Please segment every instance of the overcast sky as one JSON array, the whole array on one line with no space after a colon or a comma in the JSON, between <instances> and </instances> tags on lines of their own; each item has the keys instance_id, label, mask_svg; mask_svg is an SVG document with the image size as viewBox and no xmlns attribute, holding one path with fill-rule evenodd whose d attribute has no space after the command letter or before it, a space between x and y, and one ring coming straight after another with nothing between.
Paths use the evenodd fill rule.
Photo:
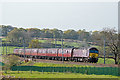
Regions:
<instances>
[{"instance_id":1,"label":"overcast sky","mask_svg":"<svg viewBox=\"0 0 120 80\"><path fill-rule=\"evenodd\" d=\"M72 29L77 30L82 29L86 29L87 31L100 30L104 27L116 27L117 30L118 26L118 7L117 2L31 2L27 1L29 2L3 2L1 6L0 4L1 11L0 9L0 15L1 21L0 19L0 24L4 24L11 25L17 27L29 28L31 27L43 29L44 28L48 28L52 29L55 28L63 30Z\"/></svg>"}]
</instances>

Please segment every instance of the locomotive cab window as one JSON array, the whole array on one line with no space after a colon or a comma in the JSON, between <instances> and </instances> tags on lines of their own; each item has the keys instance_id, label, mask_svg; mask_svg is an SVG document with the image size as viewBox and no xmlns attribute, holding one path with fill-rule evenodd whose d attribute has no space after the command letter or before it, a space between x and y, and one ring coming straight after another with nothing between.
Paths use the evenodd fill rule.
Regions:
<instances>
[{"instance_id":1,"label":"locomotive cab window","mask_svg":"<svg viewBox=\"0 0 120 80\"><path fill-rule=\"evenodd\" d=\"M98 55L98 49L94 48L92 48L88 51L91 53L97 53Z\"/></svg>"}]
</instances>

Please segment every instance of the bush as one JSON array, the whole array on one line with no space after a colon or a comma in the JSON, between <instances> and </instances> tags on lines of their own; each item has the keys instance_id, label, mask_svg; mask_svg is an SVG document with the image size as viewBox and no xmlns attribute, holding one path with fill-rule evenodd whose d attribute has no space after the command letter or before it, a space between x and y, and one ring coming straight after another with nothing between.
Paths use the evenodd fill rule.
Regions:
<instances>
[{"instance_id":1,"label":"bush","mask_svg":"<svg viewBox=\"0 0 120 80\"><path fill-rule=\"evenodd\" d=\"M20 64L20 58L19 57L14 55L9 55L11 56L6 56L3 58L3 62L6 64L3 66L3 70L9 70L12 66L16 66Z\"/></svg>"}]
</instances>

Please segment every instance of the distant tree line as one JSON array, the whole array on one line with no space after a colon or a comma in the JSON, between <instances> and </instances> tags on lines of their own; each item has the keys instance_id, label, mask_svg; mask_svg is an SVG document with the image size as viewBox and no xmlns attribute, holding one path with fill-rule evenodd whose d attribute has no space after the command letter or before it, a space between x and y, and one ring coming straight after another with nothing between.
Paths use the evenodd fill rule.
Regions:
<instances>
[{"instance_id":1,"label":"distant tree line","mask_svg":"<svg viewBox=\"0 0 120 80\"><path fill-rule=\"evenodd\" d=\"M12 31L15 27L13 27L9 25L5 26L6 25L0 25L0 36L4 36L2 37L7 36L8 32Z\"/></svg>"},{"instance_id":2,"label":"distant tree line","mask_svg":"<svg viewBox=\"0 0 120 80\"><path fill-rule=\"evenodd\" d=\"M87 31L84 29L85 30L80 30L76 31L71 29L69 30L64 31L56 29L45 29L31 28L26 29L22 28L18 28L10 26L0 25L1 31L1 36L2 36L6 37L6 35L9 39L10 37L12 42L14 38L14 41L17 41L21 39L21 38L25 38L27 35L27 37L36 38L53 38L60 39L62 37L64 39L71 39L83 41L83 40L87 41L91 41L92 39L91 40L92 33ZM16 37L18 38L15 38Z\"/></svg>"}]
</instances>

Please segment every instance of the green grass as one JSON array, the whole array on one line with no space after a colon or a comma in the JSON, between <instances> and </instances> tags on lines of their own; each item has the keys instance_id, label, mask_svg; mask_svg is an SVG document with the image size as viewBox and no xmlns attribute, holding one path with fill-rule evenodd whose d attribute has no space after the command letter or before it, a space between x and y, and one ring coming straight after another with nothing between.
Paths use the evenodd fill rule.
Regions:
<instances>
[{"instance_id":1,"label":"green grass","mask_svg":"<svg viewBox=\"0 0 120 80\"><path fill-rule=\"evenodd\" d=\"M18 71L20 72L16 71L10 71L6 73L3 72L3 75L8 76L9 75L10 76L14 76L16 78L119 78L117 76L107 75L93 75L95 74L91 75L77 73L71 73L69 72L65 73L51 72L43 72L31 71L33 72L29 71Z\"/></svg>"},{"instance_id":2,"label":"green grass","mask_svg":"<svg viewBox=\"0 0 120 80\"><path fill-rule=\"evenodd\" d=\"M22 48L24 47L19 47L11 46L7 46L7 54L9 54L13 53L14 49L17 48ZM1 54L6 54L6 47L5 45L3 49L3 45L1 48L0 46L0 54L3 53Z\"/></svg>"},{"instance_id":3,"label":"green grass","mask_svg":"<svg viewBox=\"0 0 120 80\"><path fill-rule=\"evenodd\" d=\"M2 38L2 41L6 41L6 38Z\"/></svg>"},{"instance_id":4,"label":"green grass","mask_svg":"<svg viewBox=\"0 0 120 80\"><path fill-rule=\"evenodd\" d=\"M114 59L112 59L106 58L105 60L105 64L115 64L115 63ZM100 64L104 64L104 59L103 58L99 58L97 63Z\"/></svg>"},{"instance_id":5,"label":"green grass","mask_svg":"<svg viewBox=\"0 0 120 80\"><path fill-rule=\"evenodd\" d=\"M55 67L90 67L90 66L86 65L82 65L72 64L60 64L48 63L36 62L36 64L35 62L33 66L46 67L52 67L50 66ZM92 67L94 66L91 66L91 68Z\"/></svg>"},{"instance_id":6,"label":"green grass","mask_svg":"<svg viewBox=\"0 0 120 80\"><path fill-rule=\"evenodd\" d=\"M32 61L30 61L26 63L25 62L21 62L23 63L19 66L30 66L34 64L34 62Z\"/></svg>"},{"instance_id":7,"label":"green grass","mask_svg":"<svg viewBox=\"0 0 120 80\"><path fill-rule=\"evenodd\" d=\"M50 42L55 43L55 41L54 40L50 41L51 40L39 40L39 42L45 43L46 42ZM60 41L56 41L57 44L62 44L62 42ZM64 43L64 42L63 41L63 43Z\"/></svg>"},{"instance_id":8,"label":"green grass","mask_svg":"<svg viewBox=\"0 0 120 80\"><path fill-rule=\"evenodd\" d=\"M39 40L39 42L44 43L48 40Z\"/></svg>"},{"instance_id":9,"label":"green grass","mask_svg":"<svg viewBox=\"0 0 120 80\"><path fill-rule=\"evenodd\" d=\"M81 43L71 42L63 42L64 45L72 46L76 47L80 47L81 45ZM39 42L44 43L49 42L49 40L39 40ZM56 41L56 44L62 44L62 42L60 41ZM51 43L55 44L55 41L53 40L52 39Z\"/></svg>"}]
</instances>

